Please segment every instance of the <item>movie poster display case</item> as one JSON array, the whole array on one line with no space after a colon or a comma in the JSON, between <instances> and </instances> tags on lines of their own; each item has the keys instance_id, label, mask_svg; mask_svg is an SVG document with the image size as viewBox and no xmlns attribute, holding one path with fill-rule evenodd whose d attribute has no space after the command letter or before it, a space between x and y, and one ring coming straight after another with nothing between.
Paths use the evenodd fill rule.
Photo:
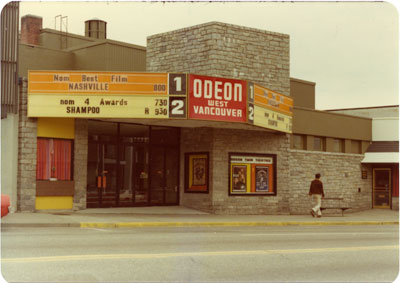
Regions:
<instances>
[{"instance_id":1,"label":"movie poster display case","mask_svg":"<svg viewBox=\"0 0 400 283\"><path fill-rule=\"evenodd\" d=\"M229 196L243 196L276 195L276 155L272 154L260 154L238 153L229 153Z\"/></svg>"}]
</instances>

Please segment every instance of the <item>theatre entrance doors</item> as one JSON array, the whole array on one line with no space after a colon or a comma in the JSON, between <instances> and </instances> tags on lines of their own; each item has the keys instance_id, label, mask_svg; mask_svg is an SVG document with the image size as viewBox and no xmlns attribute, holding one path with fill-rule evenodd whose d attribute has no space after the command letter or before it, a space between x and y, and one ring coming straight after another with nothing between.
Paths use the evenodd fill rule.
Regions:
<instances>
[{"instance_id":1,"label":"theatre entrance doors","mask_svg":"<svg viewBox=\"0 0 400 283\"><path fill-rule=\"evenodd\" d=\"M179 128L174 128L147 126L132 124L108 122L89 120L88 133L89 137L87 175L87 208L102 207L119 207L165 205L177 205L179 201Z\"/></svg>"}]
</instances>

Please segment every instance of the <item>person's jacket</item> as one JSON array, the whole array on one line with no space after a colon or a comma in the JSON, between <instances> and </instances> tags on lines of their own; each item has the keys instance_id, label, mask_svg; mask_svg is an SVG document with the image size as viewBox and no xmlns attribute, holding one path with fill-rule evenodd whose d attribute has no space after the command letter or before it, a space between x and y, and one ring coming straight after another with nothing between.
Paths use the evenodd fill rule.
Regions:
<instances>
[{"instance_id":1,"label":"person's jacket","mask_svg":"<svg viewBox=\"0 0 400 283\"><path fill-rule=\"evenodd\" d=\"M309 195L316 194L320 194L324 197L323 185L321 181L318 179L316 179L312 181L310 187Z\"/></svg>"}]
</instances>

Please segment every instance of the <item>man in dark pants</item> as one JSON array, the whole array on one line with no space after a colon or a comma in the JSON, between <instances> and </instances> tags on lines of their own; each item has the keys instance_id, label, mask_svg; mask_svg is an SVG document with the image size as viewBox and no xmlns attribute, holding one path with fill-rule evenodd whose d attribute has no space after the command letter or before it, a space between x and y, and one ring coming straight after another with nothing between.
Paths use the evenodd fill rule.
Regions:
<instances>
[{"instance_id":1,"label":"man in dark pants","mask_svg":"<svg viewBox=\"0 0 400 283\"><path fill-rule=\"evenodd\" d=\"M316 205L312 208L310 212L313 217L318 216L316 217L321 217L322 215L320 207L321 207L321 201L324 196L323 184L320 180L321 175L320 174L316 174L314 179L311 183L309 192L309 196L312 196Z\"/></svg>"}]
</instances>

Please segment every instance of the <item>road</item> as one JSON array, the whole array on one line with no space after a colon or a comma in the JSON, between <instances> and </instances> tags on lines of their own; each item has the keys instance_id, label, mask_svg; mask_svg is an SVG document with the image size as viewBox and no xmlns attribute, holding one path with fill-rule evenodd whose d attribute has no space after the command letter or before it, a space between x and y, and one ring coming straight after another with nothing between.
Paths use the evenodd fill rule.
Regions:
<instances>
[{"instance_id":1,"label":"road","mask_svg":"<svg viewBox=\"0 0 400 283\"><path fill-rule=\"evenodd\" d=\"M2 230L2 274L8 282L55 282L76 281L82 282L111 281L194 282L215 281L213 282L292 281L319 282L324 281L391 282L396 279L399 269L399 229L397 225L369 226L317 226L253 227L156 228L115 229L75 228L8 228Z\"/></svg>"}]
</instances>

